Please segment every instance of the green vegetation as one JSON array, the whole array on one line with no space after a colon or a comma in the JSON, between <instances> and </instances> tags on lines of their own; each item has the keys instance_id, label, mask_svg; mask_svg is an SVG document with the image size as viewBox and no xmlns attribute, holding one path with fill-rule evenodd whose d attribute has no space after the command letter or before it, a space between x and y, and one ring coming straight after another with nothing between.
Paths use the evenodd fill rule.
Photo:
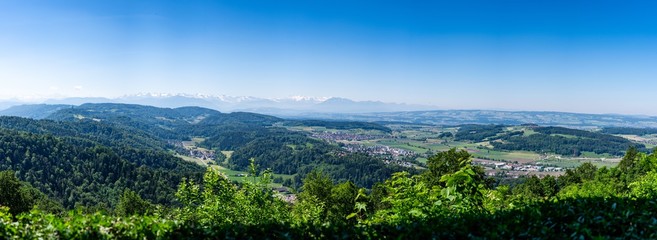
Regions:
<instances>
[{"instance_id":1,"label":"green vegetation","mask_svg":"<svg viewBox=\"0 0 657 240\"><path fill-rule=\"evenodd\" d=\"M373 154L346 151L339 144L311 138L308 133L280 128L280 119L263 115L244 113L225 114L201 108L162 109L132 105L108 104L90 104L57 111L46 120L0 117L0 239L62 238L67 239L168 239L267 238L304 239L347 238L351 239L410 238L474 238L497 239L526 238L657 238L654 215L657 211L657 153L647 154L645 147L622 138L602 133L553 127L484 125L467 125L445 128L422 125L405 126L395 122L390 133L364 138L363 144L383 144L420 153L399 158L417 165L411 167L386 163ZM541 161L546 164L570 168L562 176L522 177L518 179L488 178L481 167L472 165L472 157L518 161ZM283 195L272 192L272 187L293 187L298 195ZM347 133L371 133L379 130L357 128L338 130ZM602 160L624 154L620 163ZM188 162L203 158L207 168ZM344 128L372 126L346 122ZM213 160L207 158L207 152L221 155ZM566 159L554 154L570 155L580 156Z\"/></svg>"},{"instance_id":2,"label":"green vegetation","mask_svg":"<svg viewBox=\"0 0 657 240\"><path fill-rule=\"evenodd\" d=\"M512 161L524 162L535 161L540 159L540 155L536 153L527 151L500 151L485 149L481 149L480 151L473 153L473 155L484 158L489 159L500 159Z\"/></svg>"},{"instance_id":3,"label":"green vegetation","mask_svg":"<svg viewBox=\"0 0 657 240\"><path fill-rule=\"evenodd\" d=\"M168 206L177 204L173 197L176 187L183 177L199 180L205 166L219 164L225 167L221 171L248 171L249 159L254 157L260 167L273 169L276 184L299 189L304 176L316 169L321 169L335 181L351 180L358 186L368 187L389 177L395 172L407 169L396 165L386 165L378 158L363 154L348 154L337 146L313 139L304 134L272 126L281 119L263 115L246 113L223 114L213 110L198 108L166 109L135 105L113 104L86 104L81 106L62 109L52 114L45 120L36 120L14 117L0 117L0 170L13 170L17 178L26 182L66 209L114 209L119 203L119 198L129 189L148 202ZM215 162L191 156L186 144L205 152L216 151ZM229 173L234 180L241 181L241 177Z\"/></svg>"},{"instance_id":4,"label":"green vegetation","mask_svg":"<svg viewBox=\"0 0 657 240\"><path fill-rule=\"evenodd\" d=\"M333 179L339 181L351 180L358 186L368 187L389 177L395 172L409 169L394 165L387 165L375 157L367 154L347 153L337 146L333 145L321 140L310 139L305 134L275 129L263 129L262 136L255 138L245 145L234 151L230 159L228 167L236 170L247 171L251 158L255 158L256 162L260 167L270 169L276 173L292 175L296 175L291 187L298 188L302 178L315 169L322 169Z\"/></svg>"},{"instance_id":5,"label":"green vegetation","mask_svg":"<svg viewBox=\"0 0 657 240\"><path fill-rule=\"evenodd\" d=\"M48 117L74 126L83 122L91 124L103 124L126 131L126 136L149 136L148 139L159 142L163 149L172 149L179 153L179 157L192 162L196 162L204 166L210 162L187 157L185 150L170 145L172 141L191 141L199 149L211 149L218 153L228 151L232 153L223 160L218 155L216 163L233 170L247 171L250 158L255 158L260 167L272 169L277 174L296 175L293 179L287 182L289 187L298 188L303 177L312 170L321 168L335 180L351 180L359 186L371 187L374 183L387 178L394 172L402 170L401 167L387 165L373 156L346 154L340 148L322 141L312 139L305 134L288 130L277 126L282 119L264 115L239 112L227 114L208 109L191 107L167 109L136 105L114 104L85 104L78 107L61 110ZM345 122L300 121L310 124L347 128L363 127L369 129L380 129L385 131L388 129L376 123ZM100 123L88 119L97 119ZM134 144L134 146L140 146L145 144ZM75 117L80 116L82 121Z\"/></svg>"},{"instance_id":6,"label":"green vegetation","mask_svg":"<svg viewBox=\"0 0 657 240\"><path fill-rule=\"evenodd\" d=\"M0 206L5 206L9 208L9 213L14 215L31 210L34 207L45 211L56 212L63 211L63 207L58 203L50 199L44 194L39 191L28 184L20 181L16 177L14 171L0 171L0 197Z\"/></svg>"},{"instance_id":7,"label":"green vegetation","mask_svg":"<svg viewBox=\"0 0 657 240\"><path fill-rule=\"evenodd\" d=\"M182 177L192 177L198 179L203 169L196 165L182 161L164 152L127 148L114 150L87 140L72 138L65 138L4 130L0 130L0 169L13 170L20 179L28 182L51 198L59 202L66 208L72 208L76 206L98 206L102 208L109 208L115 205L116 197L127 188L131 189L153 202L164 204L171 203L176 186Z\"/></svg>"},{"instance_id":8,"label":"green vegetation","mask_svg":"<svg viewBox=\"0 0 657 240\"><path fill-rule=\"evenodd\" d=\"M162 140L143 130L131 128L111 123L99 122L91 120L77 120L73 122L66 122L47 120L37 120L15 117L0 117L0 128L32 133L42 135L51 135L61 137L80 138L96 142L103 145L117 149L130 148L136 148L154 150L162 150L169 147L166 141Z\"/></svg>"},{"instance_id":9,"label":"green vegetation","mask_svg":"<svg viewBox=\"0 0 657 240\"><path fill-rule=\"evenodd\" d=\"M651 138L631 138L625 139L604 133L555 127L542 127L532 124L527 124L516 126L492 125L462 125L454 127L450 126L443 127L439 126L392 123L386 126L394 130L388 135L374 135L357 130L340 130L311 127L306 128L288 127L293 130L313 133L332 132L339 131L344 134L367 136L361 141L349 141L350 144L359 144L367 147L382 145L397 149L409 150L417 154L414 160L406 158L405 161L421 163L435 152L446 151L452 148L464 149L470 152L476 158L524 164L548 163L554 166L571 168L579 166L582 162L592 162L599 166L613 166L628 146L637 146L644 152L653 147Z\"/></svg>"},{"instance_id":10,"label":"green vegetation","mask_svg":"<svg viewBox=\"0 0 657 240\"><path fill-rule=\"evenodd\" d=\"M87 214L77 211L60 216L37 210L16 214L6 207L0 209L0 238L37 238L96 239L119 238L129 239L214 238L292 238L297 239L340 238L361 239L384 238L491 238L495 239L532 238L562 239L567 238L657 238L657 229L654 224L654 215L657 210L657 184L657 153L647 155L631 148L616 168L598 168L590 164L584 164L560 177L528 178L513 187L502 185L495 187L477 168L470 165L470 156L467 152L452 150L435 155L428 160L429 170L422 174L413 176L405 172L396 173L389 179L369 191L357 187L349 181L336 184L324 173L313 171L305 178L301 193L295 203L289 205L268 190L271 176L269 171L256 172L258 181L246 181L238 185L233 184L226 176L209 167L201 182L186 180L181 182L175 195L181 206L171 208L153 207L131 191L125 191L120 200L121 210L111 214L98 212Z\"/></svg>"},{"instance_id":11,"label":"green vegetation","mask_svg":"<svg viewBox=\"0 0 657 240\"><path fill-rule=\"evenodd\" d=\"M454 137L454 134L451 132L444 132L440 134L439 133L438 138L450 138Z\"/></svg>"},{"instance_id":12,"label":"green vegetation","mask_svg":"<svg viewBox=\"0 0 657 240\"><path fill-rule=\"evenodd\" d=\"M419 153L424 153L428 151L427 147L420 146L424 144L416 143L415 141L397 140L382 140L377 142L380 144L385 145L390 147L408 150L413 151Z\"/></svg>"}]
</instances>

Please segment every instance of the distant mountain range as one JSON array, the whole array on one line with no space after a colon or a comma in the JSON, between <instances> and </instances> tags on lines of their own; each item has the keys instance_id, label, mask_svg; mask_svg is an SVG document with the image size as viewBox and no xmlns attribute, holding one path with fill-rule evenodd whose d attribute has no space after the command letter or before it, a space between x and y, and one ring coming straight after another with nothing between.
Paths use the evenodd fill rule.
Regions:
<instances>
[{"instance_id":1,"label":"distant mountain range","mask_svg":"<svg viewBox=\"0 0 657 240\"><path fill-rule=\"evenodd\" d=\"M428 110L436 109L436 107L420 105L393 103L388 103L377 101L355 101L344 98L320 98L297 96L293 97L272 99L244 96L229 96L221 95L217 96L211 95L193 94L165 94L147 93L143 94L129 95L117 98L76 98L54 99L44 101L39 103L47 104L66 105L80 105L86 103L121 103L145 105L158 107L171 108L190 106L198 106L226 112L242 111L247 112L255 112L276 115L294 115L302 113L348 113L381 112L409 111ZM12 101L5 104L0 103L0 110L6 109L12 106L24 104L20 102Z\"/></svg>"},{"instance_id":2,"label":"distant mountain range","mask_svg":"<svg viewBox=\"0 0 657 240\"><path fill-rule=\"evenodd\" d=\"M535 124L547 126L560 126L580 128L619 127L657 128L657 117L651 116L618 115L614 114L588 114L557 112L477 110L436 110L436 107L375 101L355 101L344 98L328 98L296 97L273 99L246 97L176 94L149 94L131 95L113 99L105 98L70 98L45 101L41 104L28 104L17 102L0 102L0 115L18 116L38 119L45 118L51 114L64 108L78 106L85 103L125 103L152 106L164 108L175 108L189 106L201 107L226 112L251 112L276 116L284 118L303 119L347 120L373 122L400 122L424 124L449 125L470 124Z\"/></svg>"}]
</instances>

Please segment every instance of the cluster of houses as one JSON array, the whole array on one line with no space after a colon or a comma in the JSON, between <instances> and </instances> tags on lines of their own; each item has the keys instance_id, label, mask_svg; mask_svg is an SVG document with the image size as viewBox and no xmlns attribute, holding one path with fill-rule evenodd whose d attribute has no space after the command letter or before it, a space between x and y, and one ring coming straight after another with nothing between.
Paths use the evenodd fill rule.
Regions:
<instances>
[{"instance_id":1,"label":"cluster of houses","mask_svg":"<svg viewBox=\"0 0 657 240\"><path fill-rule=\"evenodd\" d=\"M411 168L415 167L415 165L409 162L400 160L384 160L382 161L386 164L391 164L398 165L404 167Z\"/></svg>"},{"instance_id":2,"label":"cluster of houses","mask_svg":"<svg viewBox=\"0 0 657 240\"><path fill-rule=\"evenodd\" d=\"M489 160L475 159L472 164L479 165L493 169L496 169L512 171L537 172L560 172L565 170L560 167L551 167L539 165L531 164L521 164L505 162L493 161Z\"/></svg>"},{"instance_id":3,"label":"cluster of houses","mask_svg":"<svg viewBox=\"0 0 657 240\"><path fill-rule=\"evenodd\" d=\"M184 146L185 146L183 142L176 140L167 140L168 144L173 145L175 147L180 148L184 148Z\"/></svg>"},{"instance_id":4,"label":"cluster of houses","mask_svg":"<svg viewBox=\"0 0 657 240\"><path fill-rule=\"evenodd\" d=\"M412 156L417 154L412 151L401 149L396 148L392 148L388 146L380 145L371 146L367 146L359 144L346 144L342 148L350 152L359 152L376 155L389 155L395 157Z\"/></svg>"},{"instance_id":5,"label":"cluster of houses","mask_svg":"<svg viewBox=\"0 0 657 240\"><path fill-rule=\"evenodd\" d=\"M215 152L211 150L205 150L194 148L190 149L189 150L189 156L197 158L204 160L215 160L216 158Z\"/></svg>"},{"instance_id":6,"label":"cluster of houses","mask_svg":"<svg viewBox=\"0 0 657 240\"><path fill-rule=\"evenodd\" d=\"M289 203L293 204L297 202L297 198L296 194L292 194L288 188L283 186L279 187L274 187L272 188L273 194L276 198L277 197L286 202Z\"/></svg>"}]
</instances>

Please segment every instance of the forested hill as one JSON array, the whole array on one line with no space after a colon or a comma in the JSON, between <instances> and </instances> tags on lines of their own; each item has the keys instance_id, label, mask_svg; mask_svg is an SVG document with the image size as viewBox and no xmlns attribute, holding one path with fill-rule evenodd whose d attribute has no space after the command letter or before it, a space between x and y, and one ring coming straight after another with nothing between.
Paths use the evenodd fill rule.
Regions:
<instances>
[{"instance_id":1,"label":"forested hill","mask_svg":"<svg viewBox=\"0 0 657 240\"><path fill-rule=\"evenodd\" d=\"M99 104L85 104L75 107L60 110L47 117L48 119L59 120L69 120L85 118L90 118L100 120L115 120L123 118L129 118L134 121L149 124L155 124L167 127L201 123L205 120L205 124L233 123L237 122L263 124L269 125L282 119L260 114L239 112L233 113L222 113L218 111L205 108L197 107L165 108L160 108L149 106L125 104L101 103Z\"/></svg>"},{"instance_id":2,"label":"forested hill","mask_svg":"<svg viewBox=\"0 0 657 240\"><path fill-rule=\"evenodd\" d=\"M62 109L74 107L71 105L62 105L36 104L33 105L24 105L14 106L4 110L0 111L0 116L16 116L29 118L36 119L43 119L58 111Z\"/></svg>"},{"instance_id":3,"label":"forested hill","mask_svg":"<svg viewBox=\"0 0 657 240\"><path fill-rule=\"evenodd\" d=\"M510 126L506 125L461 125L453 138L458 141L481 142L489 143L496 149L515 151L519 150L536 152L541 153L551 153L569 156L579 156L585 152L600 154L608 154L612 156L622 156L628 148L632 146L637 148L640 152L650 152L644 144L633 142L622 137L612 135L602 132L589 131L559 127L542 127L534 125Z\"/></svg>"},{"instance_id":4,"label":"forested hill","mask_svg":"<svg viewBox=\"0 0 657 240\"><path fill-rule=\"evenodd\" d=\"M307 135L275 126L276 123L285 121L286 124L332 126L390 131L389 129L378 124L370 123L287 120L265 115L245 112L223 113L213 110L196 107L187 107L171 109L137 105L117 104L84 104L78 107L62 109L47 118L54 120L73 122L95 121L109 124L136 132L144 132L157 137L163 141L174 140L190 140L190 137L199 137L205 140L198 145L209 149L234 151L228 166L237 170L247 170L250 158L254 158L261 168L270 168L276 173L296 175L294 186L299 186L302 176L317 168L323 169L336 180L351 180L361 186L370 187L375 183L389 177L393 172L403 170L401 167L387 165L373 156L348 154L335 145L313 139Z\"/></svg>"},{"instance_id":5,"label":"forested hill","mask_svg":"<svg viewBox=\"0 0 657 240\"><path fill-rule=\"evenodd\" d=\"M181 128L198 122L212 115L218 115L222 113L213 110L201 108L193 107L174 109L159 108L147 106L123 104L84 104L78 107L64 109L54 113L48 117L48 119L60 121L77 122L85 120L90 120L100 122L106 122L127 129L147 132L156 136L162 139L177 139L181 140L189 137L180 133Z\"/></svg>"},{"instance_id":6,"label":"forested hill","mask_svg":"<svg viewBox=\"0 0 657 240\"><path fill-rule=\"evenodd\" d=\"M54 113L48 117L48 119L61 121L70 121L91 120L101 122L106 122L129 129L141 130L157 136L163 139L170 139L185 140L189 138L189 135L200 135L210 127L220 125L248 125L267 126L281 120L274 117L259 114L238 112L228 114L209 109L197 107L165 108L138 105L105 103L103 104L84 104L78 107L63 109Z\"/></svg>"},{"instance_id":7,"label":"forested hill","mask_svg":"<svg viewBox=\"0 0 657 240\"><path fill-rule=\"evenodd\" d=\"M82 206L101 206L112 207L118 199L119 194L126 189L131 189L153 202L164 204L170 204L174 199L175 190L182 177L186 177L198 179L204 169L194 164L187 163L162 152L124 148L119 151L113 150L94 142L78 138L66 137L55 137L49 134L44 135L5 130L0 130L0 170L14 170L18 177L32 185L67 208L71 208L77 205Z\"/></svg>"},{"instance_id":8,"label":"forested hill","mask_svg":"<svg viewBox=\"0 0 657 240\"><path fill-rule=\"evenodd\" d=\"M183 177L198 179L204 168L175 156L182 152L182 140L203 139L198 145L217 152L225 150L235 151L225 165L235 170L247 171L252 157L260 168L294 176L288 186L299 187L303 177L314 169L322 169L335 181L351 180L357 185L370 188L376 183L388 178L395 172L404 170L417 171L394 165L388 165L373 156L346 153L339 147L320 140L313 139L306 134L292 131L276 126L282 119L265 115L244 112L224 113L199 107L167 108L121 104L84 104L80 106L62 108L41 120L13 117L0 117L0 124L2 152L0 152L0 170L13 170L19 179L27 182L67 208L79 206L112 208L124 189L132 189L140 196L154 203L169 205L174 201L174 189Z\"/></svg>"},{"instance_id":9,"label":"forested hill","mask_svg":"<svg viewBox=\"0 0 657 240\"><path fill-rule=\"evenodd\" d=\"M124 238L128 239L173 238L211 239L220 238L357 238L477 238L504 239L534 237L554 239L573 238L593 238L604 236L654 239L657 234L654 225L657 154L643 154L636 148L630 148L616 168L596 167L590 163L568 170L560 177L530 177L521 179L512 186L497 186L481 166L473 165L470 153L452 148L429 157L421 175L416 168L387 164L372 155L348 152L332 142L312 138L306 133L280 128L279 118L249 113L226 114L200 108L164 109L133 105L107 104L91 104L59 110L47 120L38 120L0 116L0 237L70 239ZM487 141L496 148L511 147L524 141L536 141L537 146L562 147L569 152L573 146L583 146L579 151L598 151L586 148L586 142L612 152L629 142L619 137L601 133L554 127L485 125L462 125L451 138L472 142ZM253 178L237 184L215 167L208 168L201 180L202 167L175 157L181 141L191 138L202 147L214 150L231 150L233 155L221 164L234 170L253 171ZM271 193L271 175L267 168L276 173L290 174L300 192L292 205ZM50 210L37 205L48 201L21 201L31 197L44 195L67 209L79 208L92 212L73 211L64 216L40 212ZM546 151L558 151L559 148L542 148ZM35 205L36 211L28 212Z\"/></svg>"},{"instance_id":10,"label":"forested hill","mask_svg":"<svg viewBox=\"0 0 657 240\"><path fill-rule=\"evenodd\" d=\"M90 119L82 119L74 122L46 120L38 120L16 117L0 117L0 128L9 129L28 132L36 134L44 134L65 137L81 138L100 143L106 146L117 148L127 147L134 148L156 150L164 150L169 147L167 142L146 131L130 127L125 127L107 122L94 121Z\"/></svg>"}]
</instances>

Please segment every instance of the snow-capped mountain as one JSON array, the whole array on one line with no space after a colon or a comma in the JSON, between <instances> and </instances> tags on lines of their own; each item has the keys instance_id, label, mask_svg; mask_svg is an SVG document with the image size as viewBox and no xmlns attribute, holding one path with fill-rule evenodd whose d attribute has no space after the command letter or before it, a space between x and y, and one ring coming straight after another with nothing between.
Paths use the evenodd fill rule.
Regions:
<instances>
[{"instance_id":1,"label":"snow-capped mountain","mask_svg":"<svg viewBox=\"0 0 657 240\"><path fill-rule=\"evenodd\" d=\"M403 111L426 110L436 109L435 107L427 106L392 103L386 103L378 101L354 101L346 98L326 97L293 96L285 98L275 98L271 99L248 96L213 95L197 94L145 93L138 93L140 94L127 95L116 98L75 98L53 99L46 100L38 103L53 104L78 105L85 103L121 103L145 105L160 107L172 108L188 106L196 106L214 109L224 112L245 111L276 115L296 115L302 113L351 113L384 112ZM26 104L24 103L17 103L12 105Z\"/></svg>"}]
</instances>

